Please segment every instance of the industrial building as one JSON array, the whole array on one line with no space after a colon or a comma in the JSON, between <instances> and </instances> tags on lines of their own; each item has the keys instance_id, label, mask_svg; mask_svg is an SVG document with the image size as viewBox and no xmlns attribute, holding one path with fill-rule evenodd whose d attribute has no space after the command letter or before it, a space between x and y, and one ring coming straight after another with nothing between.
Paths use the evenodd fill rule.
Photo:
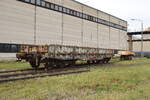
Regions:
<instances>
[{"instance_id":1,"label":"industrial building","mask_svg":"<svg viewBox=\"0 0 150 100\"><path fill-rule=\"evenodd\" d=\"M127 22L121 19L109 14L81 3L74 0L0 0L0 58L15 57L16 51L18 53L19 45L24 44L30 44L43 45L48 44L67 45L83 47L99 48L119 50L128 50L128 46L127 39L128 41L127 30Z\"/></svg>"},{"instance_id":2,"label":"industrial building","mask_svg":"<svg viewBox=\"0 0 150 100\"><path fill-rule=\"evenodd\" d=\"M130 51L134 51L135 52L137 56L141 56L141 52L142 54L142 56L149 57L150 57L150 31L148 30L149 31L137 32L130 32L128 33L129 39L129 49ZM133 36L136 36L139 35L143 36L143 38L138 39L134 39Z\"/></svg>"}]
</instances>

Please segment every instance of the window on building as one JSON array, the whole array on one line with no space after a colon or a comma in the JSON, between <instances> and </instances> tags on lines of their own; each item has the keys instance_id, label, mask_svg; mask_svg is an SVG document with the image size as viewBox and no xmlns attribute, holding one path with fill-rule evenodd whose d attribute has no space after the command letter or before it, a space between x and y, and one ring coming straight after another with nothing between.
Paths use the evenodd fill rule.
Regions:
<instances>
[{"instance_id":1,"label":"window on building","mask_svg":"<svg viewBox=\"0 0 150 100\"><path fill-rule=\"evenodd\" d=\"M86 15L86 19L88 19L88 15Z\"/></svg>"},{"instance_id":2,"label":"window on building","mask_svg":"<svg viewBox=\"0 0 150 100\"><path fill-rule=\"evenodd\" d=\"M88 20L90 20L90 16L88 14L87 18L88 16Z\"/></svg>"},{"instance_id":3,"label":"window on building","mask_svg":"<svg viewBox=\"0 0 150 100\"><path fill-rule=\"evenodd\" d=\"M122 26L122 28L121 29L126 31L127 29L127 28Z\"/></svg>"},{"instance_id":4,"label":"window on building","mask_svg":"<svg viewBox=\"0 0 150 100\"><path fill-rule=\"evenodd\" d=\"M86 15L84 14L83 13L83 18L86 19Z\"/></svg>"},{"instance_id":5,"label":"window on building","mask_svg":"<svg viewBox=\"0 0 150 100\"><path fill-rule=\"evenodd\" d=\"M88 16L88 20L93 21L93 17L89 15Z\"/></svg>"},{"instance_id":6,"label":"window on building","mask_svg":"<svg viewBox=\"0 0 150 100\"><path fill-rule=\"evenodd\" d=\"M77 16L77 12L75 10L73 15L76 16Z\"/></svg>"},{"instance_id":7,"label":"window on building","mask_svg":"<svg viewBox=\"0 0 150 100\"><path fill-rule=\"evenodd\" d=\"M41 5L41 0L36 0L36 5Z\"/></svg>"},{"instance_id":8,"label":"window on building","mask_svg":"<svg viewBox=\"0 0 150 100\"><path fill-rule=\"evenodd\" d=\"M80 13L78 12L77 11L77 16L80 17Z\"/></svg>"},{"instance_id":9,"label":"window on building","mask_svg":"<svg viewBox=\"0 0 150 100\"><path fill-rule=\"evenodd\" d=\"M70 13L70 9L66 8L66 13L69 14Z\"/></svg>"},{"instance_id":10,"label":"window on building","mask_svg":"<svg viewBox=\"0 0 150 100\"><path fill-rule=\"evenodd\" d=\"M66 13L66 8L63 7L63 13Z\"/></svg>"},{"instance_id":11,"label":"window on building","mask_svg":"<svg viewBox=\"0 0 150 100\"><path fill-rule=\"evenodd\" d=\"M96 18L94 17L93 16L93 21L96 22Z\"/></svg>"},{"instance_id":12,"label":"window on building","mask_svg":"<svg viewBox=\"0 0 150 100\"><path fill-rule=\"evenodd\" d=\"M35 4L35 0L31 0L31 3L34 4Z\"/></svg>"},{"instance_id":13,"label":"window on building","mask_svg":"<svg viewBox=\"0 0 150 100\"><path fill-rule=\"evenodd\" d=\"M81 12L79 17L82 18L83 18L83 14Z\"/></svg>"},{"instance_id":14,"label":"window on building","mask_svg":"<svg viewBox=\"0 0 150 100\"><path fill-rule=\"evenodd\" d=\"M30 2L30 0L25 0L25 2Z\"/></svg>"},{"instance_id":15,"label":"window on building","mask_svg":"<svg viewBox=\"0 0 150 100\"><path fill-rule=\"evenodd\" d=\"M19 52L20 48L20 45L14 44L5 44L1 43L0 46L0 53L15 53Z\"/></svg>"},{"instance_id":16,"label":"window on building","mask_svg":"<svg viewBox=\"0 0 150 100\"><path fill-rule=\"evenodd\" d=\"M123 29L122 28L119 24L118 27L119 29Z\"/></svg>"},{"instance_id":17,"label":"window on building","mask_svg":"<svg viewBox=\"0 0 150 100\"><path fill-rule=\"evenodd\" d=\"M115 25L111 22L108 24L113 27Z\"/></svg>"},{"instance_id":18,"label":"window on building","mask_svg":"<svg viewBox=\"0 0 150 100\"><path fill-rule=\"evenodd\" d=\"M11 48L9 44L4 44L3 47L4 52L10 52L11 50Z\"/></svg>"},{"instance_id":19,"label":"window on building","mask_svg":"<svg viewBox=\"0 0 150 100\"><path fill-rule=\"evenodd\" d=\"M59 10L61 13L63 8L60 6L59 7Z\"/></svg>"},{"instance_id":20,"label":"window on building","mask_svg":"<svg viewBox=\"0 0 150 100\"><path fill-rule=\"evenodd\" d=\"M96 22L98 23L98 18L96 18Z\"/></svg>"},{"instance_id":21,"label":"window on building","mask_svg":"<svg viewBox=\"0 0 150 100\"><path fill-rule=\"evenodd\" d=\"M50 8L53 9L55 8L55 5L51 3Z\"/></svg>"},{"instance_id":22,"label":"window on building","mask_svg":"<svg viewBox=\"0 0 150 100\"><path fill-rule=\"evenodd\" d=\"M59 7L58 9L58 5L55 5L55 10L58 11Z\"/></svg>"},{"instance_id":23,"label":"window on building","mask_svg":"<svg viewBox=\"0 0 150 100\"><path fill-rule=\"evenodd\" d=\"M112 27L116 27L117 29L117 24L113 24L115 25Z\"/></svg>"},{"instance_id":24,"label":"window on building","mask_svg":"<svg viewBox=\"0 0 150 100\"><path fill-rule=\"evenodd\" d=\"M74 11L72 10L70 10L70 14L73 15L74 15Z\"/></svg>"},{"instance_id":25,"label":"window on building","mask_svg":"<svg viewBox=\"0 0 150 100\"><path fill-rule=\"evenodd\" d=\"M18 46L16 45L11 45L11 52L17 52L18 50Z\"/></svg>"},{"instance_id":26,"label":"window on building","mask_svg":"<svg viewBox=\"0 0 150 100\"><path fill-rule=\"evenodd\" d=\"M102 23L102 20L98 18L98 23Z\"/></svg>"},{"instance_id":27,"label":"window on building","mask_svg":"<svg viewBox=\"0 0 150 100\"><path fill-rule=\"evenodd\" d=\"M46 7L49 8L50 8L50 3L46 2Z\"/></svg>"},{"instance_id":28,"label":"window on building","mask_svg":"<svg viewBox=\"0 0 150 100\"><path fill-rule=\"evenodd\" d=\"M41 1L41 4L44 8L46 5L45 1Z\"/></svg>"},{"instance_id":29,"label":"window on building","mask_svg":"<svg viewBox=\"0 0 150 100\"><path fill-rule=\"evenodd\" d=\"M106 25L106 21L105 20L101 20L101 23Z\"/></svg>"},{"instance_id":30,"label":"window on building","mask_svg":"<svg viewBox=\"0 0 150 100\"><path fill-rule=\"evenodd\" d=\"M0 44L0 52L3 52L3 46L4 45Z\"/></svg>"}]
</instances>

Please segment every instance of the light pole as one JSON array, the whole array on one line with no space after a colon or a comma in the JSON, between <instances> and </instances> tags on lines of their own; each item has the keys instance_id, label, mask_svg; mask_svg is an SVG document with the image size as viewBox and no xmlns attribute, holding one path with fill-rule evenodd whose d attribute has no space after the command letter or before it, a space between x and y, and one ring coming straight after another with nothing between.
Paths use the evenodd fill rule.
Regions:
<instances>
[{"instance_id":1,"label":"light pole","mask_svg":"<svg viewBox=\"0 0 150 100\"><path fill-rule=\"evenodd\" d=\"M137 21L141 22L141 57L143 57L143 20L139 19L130 19L133 21Z\"/></svg>"}]
</instances>

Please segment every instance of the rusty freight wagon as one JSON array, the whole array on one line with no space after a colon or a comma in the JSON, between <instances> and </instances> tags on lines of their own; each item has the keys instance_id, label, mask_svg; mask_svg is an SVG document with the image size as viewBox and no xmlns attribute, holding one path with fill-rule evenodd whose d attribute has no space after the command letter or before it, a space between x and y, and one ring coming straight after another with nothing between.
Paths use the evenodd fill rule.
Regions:
<instances>
[{"instance_id":1,"label":"rusty freight wagon","mask_svg":"<svg viewBox=\"0 0 150 100\"><path fill-rule=\"evenodd\" d=\"M30 63L33 68L37 68L39 67L41 63L45 63L44 64L46 68L51 67L56 67L65 66L74 65L77 60L87 61L87 63L104 63L108 63L112 56L113 56L114 52L114 50L108 49L95 48L83 47L72 46L58 45L47 45L43 46L29 45L23 45L22 44L20 53L17 54L17 58L20 59L24 59Z\"/></svg>"}]
</instances>

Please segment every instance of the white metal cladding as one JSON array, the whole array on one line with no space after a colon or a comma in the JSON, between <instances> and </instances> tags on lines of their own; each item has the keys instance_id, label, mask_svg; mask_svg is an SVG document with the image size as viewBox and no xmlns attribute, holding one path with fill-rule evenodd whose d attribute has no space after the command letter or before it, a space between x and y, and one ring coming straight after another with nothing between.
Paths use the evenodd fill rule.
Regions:
<instances>
[{"instance_id":1,"label":"white metal cladding","mask_svg":"<svg viewBox=\"0 0 150 100\"><path fill-rule=\"evenodd\" d=\"M148 41L144 42L143 43L143 48L144 52L150 52L150 42Z\"/></svg>"},{"instance_id":2,"label":"white metal cladding","mask_svg":"<svg viewBox=\"0 0 150 100\"><path fill-rule=\"evenodd\" d=\"M91 8L87 6L83 6L83 12L87 14L91 15L95 17L97 17L98 13L97 15L97 10L93 9L91 9Z\"/></svg>"},{"instance_id":3,"label":"white metal cladding","mask_svg":"<svg viewBox=\"0 0 150 100\"><path fill-rule=\"evenodd\" d=\"M133 42L133 51L138 52L142 51L141 50L141 42Z\"/></svg>"},{"instance_id":4,"label":"white metal cladding","mask_svg":"<svg viewBox=\"0 0 150 100\"><path fill-rule=\"evenodd\" d=\"M33 36L34 30L34 6L22 3L15 0L0 0L0 32L0 42L3 43L10 43L27 44L33 44L34 42L34 38L33 40L34 34Z\"/></svg>"},{"instance_id":5,"label":"white metal cladding","mask_svg":"<svg viewBox=\"0 0 150 100\"><path fill-rule=\"evenodd\" d=\"M83 46L86 47L97 47L97 24L89 21L83 21Z\"/></svg>"},{"instance_id":6,"label":"white metal cladding","mask_svg":"<svg viewBox=\"0 0 150 100\"><path fill-rule=\"evenodd\" d=\"M81 30L82 26L81 28L82 23L82 19L74 17L67 15L63 15L63 44L66 45L81 46L81 31L82 29Z\"/></svg>"},{"instance_id":7,"label":"white metal cladding","mask_svg":"<svg viewBox=\"0 0 150 100\"><path fill-rule=\"evenodd\" d=\"M137 52L141 52L141 41L137 41L139 42L133 42L133 51ZM150 52L150 42L148 41L144 41L143 44L143 52Z\"/></svg>"},{"instance_id":8,"label":"white metal cladding","mask_svg":"<svg viewBox=\"0 0 150 100\"><path fill-rule=\"evenodd\" d=\"M143 38L144 39L150 39L150 35L148 34L145 35L144 33Z\"/></svg>"},{"instance_id":9,"label":"white metal cladding","mask_svg":"<svg viewBox=\"0 0 150 100\"><path fill-rule=\"evenodd\" d=\"M73 9L77 11L82 12L83 8L83 5L80 4L71 0L62 0L63 2L63 6L65 6L65 7Z\"/></svg>"},{"instance_id":10,"label":"white metal cladding","mask_svg":"<svg viewBox=\"0 0 150 100\"><path fill-rule=\"evenodd\" d=\"M123 44L123 50L128 50L129 48L127 47L129 47L127 42L128 38L128 36L127 36L125 31L122 31L121 33L123 38L122 38L121 42L122 40L123 42L122 46Z\"/></svg>"},{"instance_id":11,"label":"white metal cladding","mask_svg":"<svg viewBox=\"0 0 150 100\"><path fill-rule=\"evenodd\" d=\"M99 18L104 19L102 20L110 21L110 17L109 19L110 15L106 14L107 13L101 12L99 10L98 14Z\"/></svg>"},{"instance_id":12,"label":"white metal cladding","mask_svg":"<svg viewBox=\"0 0 150 100\"><path fill-rule=\"evenodd\" d=\"M120 25L125 26L123 27L127 27L127 22L123 21L120 21Z\"/></svg>"},{"instance_id":13,"label":"white metal cladding","mask_svg":"<svg viewBox=\"0 0 150 100\"><path fill-rule=\"evenodd\" d=\"M123 32L124 31L119 30L120 36L119 35L120 39L119 41L120 47L119 49L124 50L126 50L127 47L126 46L127 40ZM125 47L126 47L126 48L125 49Z\"/></svg>"},{"instance_id":14,"label":"white metal cladding","mask_svg":"<svg viewBox=\"0 0 150 100\"><path fill-rule=\"evenodd\" d=\"M109 26L105 25L92 21L90 21L77 17L67 14L52 10L42 7L36 6L36 10L34 5L33 5L15 0L0 0L0 23L4 25L0 25L0 36L1 34L0 41L2 43L8 43L29 44L34 44L34 39L36 35L36 44L57 44L70 45L88 47L95 47L104 48L119 49L126 50L127 48L127 33L128 32L113 28ZM109 21L116 24L119 24L125 27L127 26L127 23L110 15L91 8L71 0L46 0L47 2L51 2L60 5L62 5L71 9L88 14L97 18L97 17L104 20ZM119 47L119 43L121 44ZM122 43L119 42L121 41Z\"/></svg>"},{"instance_id":15,"label":"white metal cladding","mask_svg":"<svg viewBox=\"0 0 150 100\"><path fill-rule=\"evenodd\" d=\"M99 25L99 32L98 30L99 34L99 37L98 35L99 41L99 47L102 48L106 48L106 49L110 48L110 40L109 36L110 38L109 27L104 25Z\"/></svg>"},{"instance_id":16,"label":"white metal cladding","mask_svg":"<svg viewBox=\"0 0 150 100\"><path fill-rule=\"evenodd\" d=\"M111 47L109 48L115 49L119 49L120 48L119 41L120 41L119 38L119 33L118 29L112 28L110 28L110 40L111 42L110 43Z\"/></svg>"},{"instance_id":17,"label":"white metal cladding","mask_svg":"<svg viewBox=\"0 0 150 100\"><path fill-rule=\"evenodd\" d=\"M47 9L37 7L36 23L36 38L37 44L61 44L62 28L62 14L52 11L48 11Z\"/></svg>"},{"instance_id":18,"label":"white metal cladding","mask_svg":"<svg viewBox=\"0 0 150 100\"><path fill-rule=\"evenodd\" d=\"M16 53L0 53L0 61L3 60L16 60Z\"/></svg>"},{"instance_id":19,"label":"white metal cladding","mask_svg":"<svg viewBox=\"0 0 150 100\"><path fill-rule=\"evenodd\" d=\"M120 24L120 20L115 17L111 16L110 17L110 22L118 24Z\"/></svg>"}]
</instances>

